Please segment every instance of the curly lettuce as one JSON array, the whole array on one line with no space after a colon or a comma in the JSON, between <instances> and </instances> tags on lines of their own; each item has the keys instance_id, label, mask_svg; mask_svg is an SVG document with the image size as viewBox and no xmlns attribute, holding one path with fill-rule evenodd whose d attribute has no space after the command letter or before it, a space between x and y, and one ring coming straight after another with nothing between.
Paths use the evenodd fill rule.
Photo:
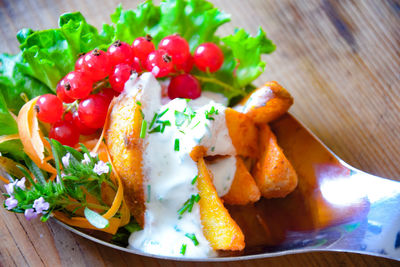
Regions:
<instances>
[{"instance_id":1,"label":"curly lettuce","mask_svg":"<svg viewBox=\"0 0 400 267\"><path fill-rule=\"evenodd\" d=\"M141 4L134 10L124 10L120 5L111 16L111 24L104 24L101 33L93 26L88 23L82 14L78 12L63 14L59 20L59 28L35 31L30 29L23 29L17 34L17 38L20 43L21 52L15 56L4 54L0 54L0 93L7 103L7 108L16 114L24 102L20 96L25 95L29 98L49 92L55 92L56 86L60 79L74 69L75 62L79 55L96 48L105 50L112 42L119 40L132 43L135 38L149 34L153 36L155 45L165 36L177 33L188 40L192 53L199 44L206 42L213 42L219 45L223 51L225 58L224 63L220 70L214 73L205 73L194 69L193 74L201 81L202 89L222 93L230 100L244 96L253 88L251 84L265 69L265 62L261 60L261 55L271 53L276 47L261 28L254 38L241 28L231 35L220 37L215 33L220 26L230 21L229 15L217 9L211 3L204 0L164 0L160 5L156 5L151 1L147 1Z\"/></svg>"}]
</instances>

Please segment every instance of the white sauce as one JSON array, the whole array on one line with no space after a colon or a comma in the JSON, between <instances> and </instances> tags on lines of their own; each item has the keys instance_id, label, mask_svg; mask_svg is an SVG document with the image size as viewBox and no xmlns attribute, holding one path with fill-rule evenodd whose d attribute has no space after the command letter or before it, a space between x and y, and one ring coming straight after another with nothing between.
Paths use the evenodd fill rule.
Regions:
<instances>
[{"instance_id":1,"label":"white sauce","mask_svg":"<svg viewBox=\"0 0 400 267\"><path fill-rule=\"evenodd\" d=\"M196 184L192 185L192 180L198 173L196 163L190 158L189 154L195 146L200 145L207 147L209 155L235 155L236 151L233 146L226 126L225 115L225 106L208 99L206 102L204 97L200 100L208 103L200 108L193 100L194 104L183 99L174 99L165 105L161 104L161 87L151 73L144 73L139 78L133 77L126 83L125 90L127 94L137 94L137 99L141 102L145 120L150 125L156 111L159 114L168 109L159 120L171 122L171 126L166 126L164 132L147 133L145 139L145 145L143 153L143 172L145 179L144 186L147 200L146 205L144 230L132 233L129 239L129 246L153 254L172 256L181 256L182 245L186 244L185 257L207 257L216 255L203 234L198 203L194 204L191 212L185 211L181 217L178 212L192 195L198 195ZM175 112L187 112L191 107L196 112L191 121L187 121L180 127L175 125L176 119ZM207 119L205 115L213 106L219 113L210 115L214 120ZM199 243L196 247L194 242L185 234L194 234ZM179 142L179 150L175 152L175 145L177 138ZM159 124L154 124L153 128Z\"/></svg>"},{"instance_id":2,"label":"white sauce","mask_svg":"<svg viewBox=\"0 0 400 267\"><path fill-rule=\"evenodd\" d=\"M246 102L245 105L237 105L235 108L237 111L245 113L247 112L254 107L258 107L265 106L265 105L268 101L274 97L274 92L267 86L265 86L258 89L253 93L251 94L249 98Z\"/></svg>"},{"instance_id":3,"label":"white sauce","mask_svg":"<svg viewBox=\"0 0 400 267\"><path fill-rule=\"evenodd\" d=\"M230 156L228 157L220 158L212 162L207 164L207 166L213 175L213 183L215 187L219 197L226 195L229 191L236 172L236 156Z\"/></svg>"}]
</instances>

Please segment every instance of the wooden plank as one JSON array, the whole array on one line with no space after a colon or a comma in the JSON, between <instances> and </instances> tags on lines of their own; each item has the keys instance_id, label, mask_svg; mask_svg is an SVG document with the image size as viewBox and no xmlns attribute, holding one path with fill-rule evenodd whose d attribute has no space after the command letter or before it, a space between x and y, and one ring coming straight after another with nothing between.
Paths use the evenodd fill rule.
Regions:
<instances>
[{"instance_id":1,"label":"wooden plank","mask_svg":"<svg viewBox=\"0 0 400 267\"><path fill-rule=\"evenodd\" d=\"M259 86L267 80L277 80L294 95L295 101L292 113L307 125L329 147L349 164L374 174L400 180L400 115L400 51L400 17L399 4L396 0L380 1L369 0L361 1L303 0L299 1L281 0L262 1L216 0L215 4L232 15L232 23L223 27L221 33L230 33L236 27L243 27L254 34L260 24L277 45L277 51L266 57L267 69L257 82ZM209 266L203 263L185 263L152 259L126 253L107 248L72 234L56 224L27 223L21 215L14 215L0 208L0 266L59 266L129 266L159 265L182 266ZM0 45L2 52L16 53L19 49L15 36L17 30L24 27L35 29L56 27L59 15L64 12L80 10L91 23L97 26L109 21L109 13L121 2L125 8L134 8L139 1L121 1L117 0L101 1L56 1L44 0L32 1L26 0L14 1L0 0ZM393 266L396 262L374 257L345 253L309 253L247 262L212 264L216 266L283 266L287 265L314 266L362 266L366 265Z\"/></svg>"}]
</instances>

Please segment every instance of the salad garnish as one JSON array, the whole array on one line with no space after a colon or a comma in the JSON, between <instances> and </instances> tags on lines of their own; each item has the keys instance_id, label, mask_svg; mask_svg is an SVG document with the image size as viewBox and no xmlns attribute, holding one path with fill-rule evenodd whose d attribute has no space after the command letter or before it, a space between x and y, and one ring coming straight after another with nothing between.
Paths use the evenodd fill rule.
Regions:
<instances>
[{"instance_id":1,"label":"salad garnish","mask_svg":"<svg viewBox=\"0 0 400 267\"><path fill-rule=\"evenodd\" d=\"M165 0L158 6L150 0L141 4L134 10L124 10L120 5L111 16L111 23L103 25L101 31L89 24L80 12L67 13L60 16L58 28L42 30L22 29L16 34L20 45L20 51L17 55L0 54L0 168L7 174L0 177L6 184L4 208L24 215L29 220L39 216L41 221L47 221L51 215L70 225L84 228L101 230L115 235L117 240L138 229L124 201L122 185L103 140L107 118L113 104L112 99L124 90L125 83L133 73L151 72L161 81L169 79L167 94L170 99L179 98L196 99L204 90L224 94L231 106L255 88L251 83L264 71L265 67L260 55L273 53L275 46L262 29L253 37L243 29L237 29L233 34L223 37L216 35L218 28L230 20L229 16L204 0ZM162 119L168 108L159 114L155 113L151 121L145 120L143 111L140 138L145 138L147 133L163 132L172 122ZM195 112L189 107L182 112L175 111L175 124L179 127L192 125ZM179 216L192 211L193 205L199 202L201 196L193 194L178 212ZM214 107L205 112L206 119L213 121L219 110ZM175 138L174 151L180 151L180 140ZM187 234L194 244L198 243L195 235ZM185 254L187 244L182 244L181 255ZM142 106L141 101L136 101L138 107ZM190 183L195 184L198 176ZM191 129L200 124L199 120ZM152 188L148 187L148 197Z\"/></svg>"}]
</instances>

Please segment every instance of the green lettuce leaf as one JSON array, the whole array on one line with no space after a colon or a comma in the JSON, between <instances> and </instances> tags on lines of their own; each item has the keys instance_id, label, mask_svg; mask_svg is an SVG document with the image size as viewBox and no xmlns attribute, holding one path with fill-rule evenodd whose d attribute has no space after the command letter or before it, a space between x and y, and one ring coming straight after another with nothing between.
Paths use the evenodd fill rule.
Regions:
<instances>
[{"instance_id":1,"label":"green lettuce leaf","mask_svg":"<svg viewBox=\"0 0 400 267\"><path fill-rule=\"evenodd\" d=\"M123 10L121 6L118 7L115 13L111 15L111 20L115 27L115 40L120 40L131 44L135 38L149 34L153 37L153 41L156 45L163 37L173 34L178 33L188 41L192 51L200 44L206 42L217 42L218 38L215 34L216 30L223 24L230 21L230 16L216 9L211 3L204 0L167 0L162 2L160 6L153 5L153 1L147 1L139 5L136 10Z\"/></svg>"},{"instance_id":2,"label":"green lettuce leaf","mask_svg":"<svg viewBox=\"0 0 400 267\"><path fill-rule=\"evenodd\" d=\"M19 40L22 41L20 47L24 59L32 70L32 75L43 83L52 90L55 91L57 83L69 72L73 70L76 60L81 53L85 53L95 48L105 49L110 45L115 32L112 27L107 25L103 26L103 32L99 34L95 27L87 23L81 12L63 14L59 20L59 24L60 28L38 31L25 31L18 34Z\"/></svg>"},{"instance_id":3,"label":"green lettuce leaf","mask_svg":"<svg viewBox=\"0 0 400 267\"><path fill-rule=\"evenodd\" d=\"M7 107L4 97L0 93L0 136L6 135L17 134L18 132L18 127L16 122L10 113ZM7 141L0 144L0 150L2 154L9 154L13 159L17 160L21 160L24 155L22 147L22 143L18 140L10 140L12 141Z\"/></svg>"},{"instance_id":4,"label":"green lettuce leaf","mask_svg":"<svg viewBox=\"0 0 400 267\"><path fill-rule=\"evenodd\" d=\"M22 54L20 53L16 55L0 54L0 92L9 110L17 115L19 110L25 102L21 99L21 94L25 94L30 99L31 99L39 95L45 94L50 92L49 88L38 80L29 75L33 73L28 65L23 62Z\"/></svg>"}]
</instances>

